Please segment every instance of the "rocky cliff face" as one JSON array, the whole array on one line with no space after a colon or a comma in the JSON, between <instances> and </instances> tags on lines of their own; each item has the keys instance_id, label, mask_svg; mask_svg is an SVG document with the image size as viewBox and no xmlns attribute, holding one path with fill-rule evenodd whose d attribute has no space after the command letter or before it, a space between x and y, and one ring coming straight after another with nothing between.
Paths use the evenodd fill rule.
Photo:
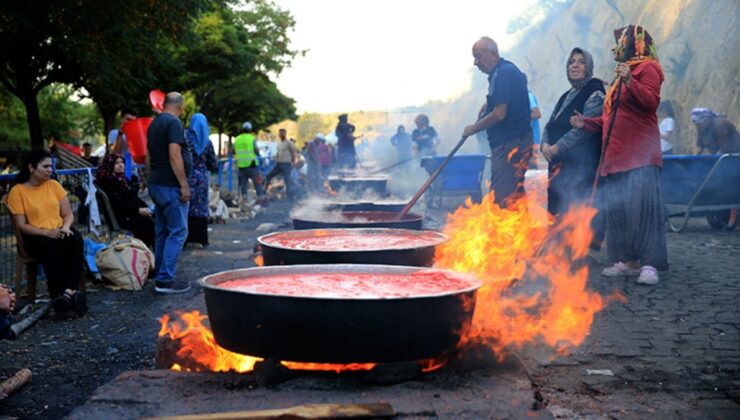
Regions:
<instances>
[{"instance_id":1,"label":"rocky cliff face","mask_svg":"<svg viewBox=\"0 0 740 420\"><path fill-rule=\"evenodd\" d=\"M739 95L740 55L739 42L740 4L739 0L575 0L558 4L552 8L542 22L523 31L520 43L501 55L517 64L528 76L531 89L538 98L544 121L548 119L558 97L569 88L565 73L565 63L568 54L576 45L593 53L595 64L594 76L611 83L614 64L610 50L614 43L612 30L629 24L641 24L653 35L666 77L662 89L662 98L673 102L679 127L679 141L674 147L680 152L687 153L692 151L696 135L689 119L690 110L695 107L708 107L727 116L736 125L740 123ZM483 99L485 79L475 75L474 90L448 105L446 112L435 106L432 114L443 120L443 113L447 114L449 123L441 123L440 131L448 137L456 137L462 128L455 120L462 113L468 119L474 116Z\"/></svg>"}]
</instances>

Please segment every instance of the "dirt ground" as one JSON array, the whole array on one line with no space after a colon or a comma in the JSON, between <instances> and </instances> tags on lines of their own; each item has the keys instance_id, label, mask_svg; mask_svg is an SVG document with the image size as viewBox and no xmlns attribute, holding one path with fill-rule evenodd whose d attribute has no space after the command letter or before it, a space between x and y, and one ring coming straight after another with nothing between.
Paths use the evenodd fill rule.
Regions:
<instances>
[{"instance_id":1,"label":"dirt ground","mask_svg":"<svg viewBox=\"0 0 740 420\"><path fill-rule=\"evenodd\" d=\"M534 349L517 352L532 383L532 393L555 418L643 418L648 416L662 418L730 418L740 411L740 305L740 258L740 231L728 232L711 230L703 219L696 218L685 233L668 233L671 270L657 286L637 286L632 279L605 280L594 270L589 286L606 294L618 288L627 298L627 304L613 304L597 316L588 341L572 355L549 361ZM141 292L118 292L100 288L89 291L90 311L82 320L50 314L15 341L0 341L0 377L8 377L23 367L31 369L34 375L32 382L0 403L0 416L36 419L63 418L90 399L95 390L127 371L129 377L154 369L155 339L159 326L158 317L176 310L205 309L202 291L196 286L186 294L171 296L156 296L151 285ZM288 201L271 202L269 211L248 222L233 218L225 225L212 225L211 246L188 245L182 258L178 276L192 282L209 273L254 265L250 257L257 234L254 229L262 223L271 222L288 228ZM435 227L444 214L436 214L429 225Z\"/></svg>"}]
</instances>

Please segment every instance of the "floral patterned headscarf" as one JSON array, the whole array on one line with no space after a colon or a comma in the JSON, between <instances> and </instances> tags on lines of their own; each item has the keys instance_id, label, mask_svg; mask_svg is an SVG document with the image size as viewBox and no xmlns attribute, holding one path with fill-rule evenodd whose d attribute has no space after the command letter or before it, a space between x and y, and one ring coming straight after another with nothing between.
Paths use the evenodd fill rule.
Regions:
<instances>
[{"instance_id":1,"label":"floral patterned headscarf","mask_svg":"<svg viewBox=\"0 0 740 420\"><path fill-rule=\"evenodd\" d=\"M630 25L625 27L614 30L614 35L616 43L615 56L615 61L627 63L632 68L643 62L650 61L656 64L662 78L664 77L662 68L658 59L655 45L651 36L642 26L634 25ZM605 113L610 113L618 85L618 78L615 79L607 91L604 104Z\"/></svg>"},{"instance_id":2,"label":"floral patterned headscarf","mask_svg":"<svg viewBox=\"0 0 740 420\"><path fill-rule=\"evenodd\" d=\"M124 173L116 174L114 170L117 159L124 159L121 154L111 153L106 155L100 164L96 171L95 180L98 185L103 185L107 183L121 183L124 187L128 187L129 182Z\"/></svg>"}]
</instances>

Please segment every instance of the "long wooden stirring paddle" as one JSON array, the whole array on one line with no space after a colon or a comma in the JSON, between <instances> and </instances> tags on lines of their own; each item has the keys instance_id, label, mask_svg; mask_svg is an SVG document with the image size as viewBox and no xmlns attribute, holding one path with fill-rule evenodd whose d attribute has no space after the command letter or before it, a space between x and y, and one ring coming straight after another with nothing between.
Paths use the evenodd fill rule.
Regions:
<instances>
[{"instance_id":1,"label":"long wooden stirring paddle","mask_svg":"<svg viewBox=\"0 0 740 420\"><path fill-rule=\"evenodd\" d=\"M394 220L402 220L409 212L419 199L426 191L463 144L468 137L462 137L456 145L450 152L445 159L435 171L431 174L429 178L416 193L412 198L403 208L399 214L394 217Z\"/></svg>"}]
</instances>

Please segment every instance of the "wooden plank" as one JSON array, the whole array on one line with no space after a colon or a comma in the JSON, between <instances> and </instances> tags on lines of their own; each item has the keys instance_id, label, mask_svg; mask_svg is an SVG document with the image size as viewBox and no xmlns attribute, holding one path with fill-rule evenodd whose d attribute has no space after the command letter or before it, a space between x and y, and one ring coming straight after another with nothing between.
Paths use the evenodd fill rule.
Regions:
<instances>
[{"instance_id":1,"label":"wooden plank","mask_svg":"<svg viewBox=\"0 0 740 420\"><path fill-rule=\"evenodd\" d=\"M144 420L207 420L222 419L226 420L257 419L322 419L365 418L387 418L395 416L395 411L389 403L369 403L367 404L307 404L281 409L277 409L216 413L209 413L179 416L153 417Z\"/></svg>"}]
</instances>

